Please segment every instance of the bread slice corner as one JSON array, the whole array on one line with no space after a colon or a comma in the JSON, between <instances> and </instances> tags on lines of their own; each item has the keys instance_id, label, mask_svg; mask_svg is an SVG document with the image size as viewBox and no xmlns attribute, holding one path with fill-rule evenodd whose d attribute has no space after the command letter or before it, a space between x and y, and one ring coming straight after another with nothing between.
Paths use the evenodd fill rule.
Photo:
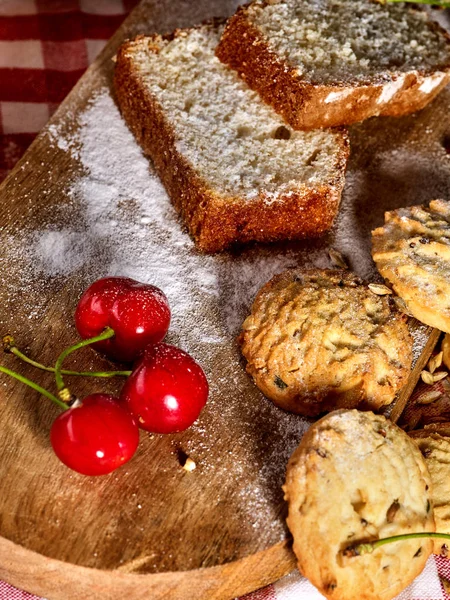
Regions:
<instances>
[{"instance_id":1,"label":"bread slice corner","mask_svg":"<svg viewBox=\"0 0 450 600\"><path fill-rule=\"evenodd\" d=\"M239 9L227 23L216 53L220 60L237 71L245 81L295 129L308 129L348 125L376 115L400 116L422 109L450 82L450 35L418 7L401 4L382 4L375 0L257 0Z\"/></svg>"}]
</instances>

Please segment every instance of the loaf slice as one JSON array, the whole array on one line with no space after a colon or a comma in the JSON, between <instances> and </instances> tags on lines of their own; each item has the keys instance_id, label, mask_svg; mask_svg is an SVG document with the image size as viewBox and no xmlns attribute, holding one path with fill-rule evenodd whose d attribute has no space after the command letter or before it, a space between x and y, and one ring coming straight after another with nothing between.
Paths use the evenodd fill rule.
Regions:
<instances>
[{"instance_id":1,"label":"loaf slice","mask_svg":"<svg viewBox=\"0 0 450 600\"><path fill-rule=\"evenodd\" d=\"M421 9L403 4L382 4L374 0L257 0L239 10L228 22L217 50L217 57L232 67L295 129L308 129L354 123L375 115L400 116L423 108L450 80L450 36Z\"/></svg>"},{"instance_id":2,"label":"loaf slice","mask_svg":"<svg viewBox=\"0 0 450 600\"><path fill-rule=\"evenodd\" d=\"M209 24L189 30L179 30L167 39L160 36L140 37L122 46L117 56L115 75L115 90L122 114L144 150L151 158L174 204L182 216L192 236L200 249L207 252L219 251L237 242L270 241L321 235L330 228L339 206L349 148L346 132L326 130L310 132L296 132L285 126L281 118L269 107L235 73L216 58L214 53L223 26Z\"/></svg>"}]
</instances>

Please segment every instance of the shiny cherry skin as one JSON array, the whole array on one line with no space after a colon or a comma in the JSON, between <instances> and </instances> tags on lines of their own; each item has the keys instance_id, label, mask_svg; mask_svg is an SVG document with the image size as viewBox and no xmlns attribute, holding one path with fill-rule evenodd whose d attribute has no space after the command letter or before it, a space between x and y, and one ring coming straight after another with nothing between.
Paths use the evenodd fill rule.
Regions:
<instances>
[{"instance_id":1,"label":"shiny cherry skin","mask_svg":"<svg viewBox=\"0 0 450 600\"><path fill-rule=\"evenodd\" d=\"M109 394L93 394L86 397L79 406L67 409L57 417L52 426L50 434L50 441L56 455L65 465L81 474L92 476L103 475L113 471L131 459L137 449L139 441L139 430L135 419L120 400Z\"/></svg>"},{"instance_id":2,"label":"shiny cherry skin","mask_svg":"<svg viewBox=\"0 0 450 600\"><path fill-rule=\"evenodd\" d=\"M111 327L115 333L115 337L91 345L98 351L113 360L124 362L133 362L142 352L148 344L160 342L165 336L169 327L171 315L167 298L161 290L153 285L140 283L132 279L120 277L108 277L94 282L82 295L75 312L75 322L78 332L84 340L99 335L107 327Z\"/></svg>"},{"instance_id":3,"label":"shiny cherry skin","mask_svg":"<svg viewBox=\"0 0 450 600\"><path fill-rule=\"evenodd\" d=\"M160 343L153 346L149 346L136 364L132 373L128 378L122 390L120 398L125 401L131 413L135 415L139 425L142 429L155 433L171 433L183 431L193 424L198 417L207 400L209 388L206 377L201 367L189 354L178 348L165 343Z\"/></svg>"}]
</instances>

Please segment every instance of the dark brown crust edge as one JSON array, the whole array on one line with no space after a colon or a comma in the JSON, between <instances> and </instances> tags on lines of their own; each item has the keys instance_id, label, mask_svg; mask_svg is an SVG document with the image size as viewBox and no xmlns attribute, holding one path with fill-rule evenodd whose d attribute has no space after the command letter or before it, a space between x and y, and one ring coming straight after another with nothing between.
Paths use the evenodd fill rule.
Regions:
<instances>
[{"instance_id":1,"label":"dark brown crust edge","mask_svg":"<svg viewBox=\"0 0 450 600\"><path fill-rule=\"evenodd\" d=\"M383 92L391 82L386 83L370 81L360 84L319 85L303 81L294 68L283 62L269 47L263 35L250 21L247 15L248 4L239 8L227 23L216 51L217 57L223 62L236 70L243 79L295 129L305 130L346 125L361 121L373 116L402 116L424 108L450 81L450 65L443 65L440 69L444 74L441 82L427 94L419 89L425 78L433 73L414 71L404 74L398 73L389 73L394 82L405 74L403 83L396 93L386 102L378 102ZM431 25L442 33L450 44L450 35L436 23L431 21ZM328 94L342 94L341 97L327 103Z\"/></svg>"},{"instance_id":2,"label":"dark brown crust edge","mask_svg":"<svg viewBox=\"0 0 450 600\"><path fill-rule=\"evenodd\" d=\"M313 189L304 185L296 192L288 194L276 201L269 202L263 193L253 200L221 196L209 188L206 182L199 177L194 168L176 149L176 136L160 105L142 84L133 63L133 49L135 44L147 43L154 52L163 39L159 35L148 38L138 38L121 46L117 55L114 82L115 93L122 115L146 154L150 156L173 203L187 226L199 249L205 252L215 252L223 250L232 245L252 241L270 242L280 240L319 236L329 230L337 213L345 180L345 173L349 152L349 142L346 132L336 135L336 143L341 145L334 169L336 174L334 178Z\"/></svg>"}]
</instances>

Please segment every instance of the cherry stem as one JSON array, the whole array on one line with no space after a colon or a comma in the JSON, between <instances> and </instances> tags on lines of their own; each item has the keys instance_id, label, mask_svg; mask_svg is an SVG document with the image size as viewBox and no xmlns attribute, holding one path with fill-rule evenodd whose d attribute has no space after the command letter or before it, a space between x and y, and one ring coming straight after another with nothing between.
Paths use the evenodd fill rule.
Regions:
<instances>
[{"instance_id":1,"label":"cherry stem","mask_svg":"<svg viewBox=\"0 0 450 600\"><path fill-rule=\"evenodd\" d=\"M27 385L36 391L50 399L60 407L65 410L69 407L67 405L55 396L34 382L23 376L1 365L0 366L0 371L10 376Z\"/></svg>"},{"instance_id":2,"label":"cherry stem","mask_svg":"<svg viewBox=\"0 0 450 600\"><path fill-rule=\"evenodd\" d=\"M108 339L113 337L115 334L113 328L107 327L100 335L81 341L65 349L59 356L56 362L54 370L56 383L58 391L59 392L65 391L64 396L69 398L70 394L65 386L62 376L61 368L64 360L73 352L94 343Z\"/></svg>"},{"instance_id":3,"label":"cherry stem","mask_svg":"<svg viewBox=\"0 0 450 600\"><path fill-rule=\"evenodd\" d=\"M376 549L386 544L409 539L428 538L441 538L450 540L450 534L435 532L415 532L417 533L400 534L398 535L380 539L375 541L352 545L342 551L343 554L348 557L353 557L371 553Z\"/></svg>"},{"instance_id":4,"label":"cherry stem","mask_svg":"<svg viewBox=\"0 0 450 600\"><path fill-rule=\"evenodd\" d=\"M11 340L10 336L5 336L4 340L8 337L7 343L4 346L4 351L13 354L23 361L35 367L48 372L55 372L55 367L48 367L26 356ZM81 372L61 369L61 374L66 375L90 377L109 378L119 376L128 377L131 373L131 371L116 371L94 372L89 371L85 372Z\"/></svg>"}]
</instances>

